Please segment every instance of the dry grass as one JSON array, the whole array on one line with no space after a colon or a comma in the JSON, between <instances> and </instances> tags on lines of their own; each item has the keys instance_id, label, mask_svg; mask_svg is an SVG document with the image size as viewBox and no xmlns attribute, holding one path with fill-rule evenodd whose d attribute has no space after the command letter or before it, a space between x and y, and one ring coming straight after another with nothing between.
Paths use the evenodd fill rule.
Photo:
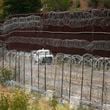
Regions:
<instances>
[{"instance_id":1,"label":"dry grass","mask_svg":"<svg viewBox=\"0 0 110 110\"><path fill-rule=\"evenodd\" d=\"M61 105L63 104L57 104L55 108L51 105L51 101L49 100L47 100L47 98L43 96L38 98L38 96L34 94L29 94L29 99L28 97L29 101L29 103L30 107L29 105L28 110L70 110L70 109L68 104ZM14 92L11 88L2 86L0 84L0 94L4 94L5 96L9 98L9 100L13 99L14 94L15 96L15 90Z\"/></svg>"},{"instance_id":2,"label":"dry grass","mask_svg":"<svg viewBox=\"0 0 110 110\"><path fill-rule=\"evenodd\" d=\"M12 90L8 87L2 86L0 84L0 94L11 95L12 94Z\"/></svg>"}]
</instances>

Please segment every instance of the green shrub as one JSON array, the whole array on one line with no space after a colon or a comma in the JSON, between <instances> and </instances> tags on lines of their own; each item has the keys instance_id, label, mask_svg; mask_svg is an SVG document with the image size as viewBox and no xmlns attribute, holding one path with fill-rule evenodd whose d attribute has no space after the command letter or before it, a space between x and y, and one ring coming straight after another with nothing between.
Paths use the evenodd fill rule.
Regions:
<instances>
[{"instance_id":1,"label":"green shrub","mask_svg":"<svg viewBox=\"0 0 110 110\"><path fill-rule=\"evenodd\" d=\"M0 94L0 110L8 110L9 108L8 97L3 94Z\"/></svg>"},{"instance_id":2,"label":"green shrub","mask_svg":"<svg viewBox=\"0 0 110 110\"><path fill-rule=\"evenodd\" d=\"M14 75L12 71L7 69L8 68L1 68L0 71L0 83L3 85L7 82L5 81L9 81L13 79Z\"/></svg>"},{"instance_id":3,"label":"green shrub","mask_svg":"<svg viewBox=\"0 0 110 110\"><path fill-rule=\"evenodd\" d=\"M50 105L52 108L52 110L56 110L56 105L57 107L58 102L55 96L53 96L52 100L49 101Z\"/></svg>"},{"instance_id":4,"label":"green shrub","mask_svg":"<svg viewBox=\"0 0 110 110\"><path fill-rule=\"evenodd\" d=\"M28 110L28 103L29 105L28 101L29 103L28 95L23 91L17 90L12 97L11 108L11 110Z\"/></svg>"}]
</instances>

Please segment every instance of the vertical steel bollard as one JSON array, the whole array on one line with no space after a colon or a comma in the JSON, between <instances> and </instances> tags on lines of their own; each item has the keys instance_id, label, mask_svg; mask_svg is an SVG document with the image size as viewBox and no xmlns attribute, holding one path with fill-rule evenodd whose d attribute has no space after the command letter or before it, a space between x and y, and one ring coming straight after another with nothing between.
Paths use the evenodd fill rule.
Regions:
<instances>
[{"instance_id":1,"label":"vertical steel bollard","mask_svg":"<svg viewBox=\"0 0 110 110\"><path fill-rule=\"evenodd\" d=\"M2 43L2 68L4 68L4 46L5 46L3 42Z\"/></svg>"},{"instance_id":2,"label":"vertical steel bollard","mask_svg":"<svg viewBox=\"0 0 110 110\"><path fill-rule=\"evenodd\" d=\"M93 60L93 56L92 59L92 63L91 74L91 78L90 91L90 103L92 100L92 94L93 82L93 75L94 69Z\"/></svg>"},{"instance_id":3,"label":"vertical steel bollard","mask_svg":"<svg viewBox=\"0 0 110 110\"><path fill-rule=\"evenodd\" d=\"M38 54L38 92L39 90L39 74L40 76L39 71L39 62L40 64L39 57L39 52Z\"/></svg>"},{"instance_id":4,"label":"vertical steel bollard","mask_svg":"<svg viewBox=\"0 0 110 110\"><path fill-rule=\"evenodd\" d=\"M18 79L19 84L20 82L20 51L18 54L18 75L19 73Z\"/></svg>"},{"instance_id":5,"label":"vertical steel bollard","mask_svg":"<svg viewBox=\"0 0 110 110\"><path fill-rule=\"evenodd\" d=\"M11 68L11 53L10 51L9 58L9 68Z\"/></svg>"},{"instance_id":6,"label":"vertical steel bollard","mask_svg":"<svg viewBox=\"0 0 110 110\"><path fill-rule=\"evenodd\" d=\"M16 78L17 70L17 52L16 50L15 61L15 80L16 82Z\"/></svg>"},{"instance_id":7,"label":"vertical steel bollard","mask_svg":"<svg viewBox=\"0 0 110 110\"><path fill-rule=\"evenodd\" d=\"M24 67L23 65L24 69L23 68L24 71L24 73L23 71L24 75L24 79L23 82L25 86L25 52L24 51L23 63Z\"/></svg>"},{"instance_id":8,"label":"vertical steel bollard","mask_svg":"<svg viewBox=\"0 0 110 110\"><path fill-rule=\"evenodd\" d=\"M61 102L63 98L63 87L64 75L64 56L63 54L62 66L62 74L61 87Z\"/></svg>"},{"instance_id":9,"label":"vertical steel bollard","mask_svg":"<svg viewBox=\"0 0 110 110\"><path fill-rule=\"evenodd\" d=\"M84 80L84 63L85 65L84 61L84 57L83 56L82 68L82 73L81 86L81 92L80 101L81 101L80 105L82 105L83 92L83 88Z\"/></svg>"},{"instance_id":10,"label":"vertical steel bollard","mask_svg":"<svg viewBox=\"0 0 110 110\"><path fill-rule=\"evenodd\" d=\"M69 85L69 101L70 103L71 93L71 82L72 70L72 55L70 58L70 72Z\"/></svg>"},{"instance_id":11,"label":"vertical steel bollard","mask_svg":"<svg viewBox=\"0 0 110 110\"><path fill-rule=\"evenodd\" d=\"M44 73L44 79L45 77L44 82L45 87L44 85L45 88L45 92L47 89L46 85L47 87L46 75L46 67L47 69L46 64L46 51L45 53L45 58L44 62L45 66Z\"/></svg>"},{"instance_id":12,"label":"vertical steel bollard","mask_svg":"<svg viewBox=\"0 0 110 110\"><path fill-rule=\"evenodd\" d=\"M32 62L33 60L32 55L32 51L31 53L31 57L30 55L31 59L31 88L33 85L33 69Z\"/></svg>"},{"instance_id":13,"label":"vertical steel bollard","mask_svg":"<svg viewBox=\"0 0 110 110\"><path fill-rule=\"evenodd\" d=\"M54 91L56 88L56 83L57 71L57 66L56 62L57 62L55 58L54 60L55 65L55 69L54 80Z\"/></svg>"},{"instance_id":14,"label":"vertical steel bollard","mask_svg":"<svg viewBox=\"0 0 110 110\"><path fill-rule=\"evenodd\" d=\"M92 63L91 74L91 78L90 91L90 109L91 107L92 102L91 104L92 101L92 95L93 83L93 76L94 70L94 66L93 55L92 58ZM93 31L92 36L92 41L94 38L94 21L92 24L92 33ZM90 16L94 17L93 10L91 14L93 14Z\"/></svg>"},{"instance_id":15,"label":"vertical steel bollard","mask_svg":"<svg viewBox=\"0 0 110 110\"><path fill-rule=\"evenodd\" d=\"M103 73L102 86L102 90L101 103L101 109L103 110L104 97L104 93L105 83L105 57L103 57L103 62L104 60L103 65Z\"/></svg>"}]
</instances>

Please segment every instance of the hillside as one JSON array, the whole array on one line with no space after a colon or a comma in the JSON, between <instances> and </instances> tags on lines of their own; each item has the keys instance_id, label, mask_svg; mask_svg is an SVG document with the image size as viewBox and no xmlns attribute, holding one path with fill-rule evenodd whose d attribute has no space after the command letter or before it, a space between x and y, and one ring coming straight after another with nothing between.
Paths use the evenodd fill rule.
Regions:
<instances>
[{"instance_id":1,"label":"hillside","mask_svg":"<svg viewBox=\"0 0 110 110\"><path fill-rule=\"evenodd\" d=\"M16 5L14 5L9 1L8 3L8 0L0 0L0 18L2 19L10 14L15 14L13 13L14 11L16 15L16 12L27 13L39 12L35 9L39 9L44 12L53 11L70 11L85 10L93 8L110 8L110 0L60 0L62 1L54 0L40 0L32 1L28 3L28 1L26 0L22 2L19 2L19 0L17 1L18 0L13 1L15 2L14 4ZM5 10L3 13L3 9L7 9L6 13ZM34 10L30 8L33 7L34 7ZM8 13L6 16L5 14L8 12ZM21 7L19 7L20 4ZM6 4L4 3L7 2ZM25 10L22 9L27 9ZM17 5L18 3L19 5ZM11 8L13 9L10 9ZM11 10L13 11L10 11Z\"/></svg>"}]
</instances>

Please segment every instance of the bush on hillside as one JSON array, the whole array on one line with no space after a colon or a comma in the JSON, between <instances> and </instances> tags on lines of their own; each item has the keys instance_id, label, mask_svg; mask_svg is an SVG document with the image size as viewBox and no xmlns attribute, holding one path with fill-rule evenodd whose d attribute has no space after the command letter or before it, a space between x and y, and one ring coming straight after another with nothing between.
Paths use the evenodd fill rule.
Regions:
<instances>
[{"instance_id":1,"label":"bush on hillside","mask_svg":"<svg viewBox=\"0 0 110 110\"><path fill-rule=\"evenodd\" d=\"M0 71L0 83L3 85L5 85L7 81L9 81L13 79L14 77L14 75L12 71L7 69L8 68L1 68Z\"/></svg>"}]
</instances>

